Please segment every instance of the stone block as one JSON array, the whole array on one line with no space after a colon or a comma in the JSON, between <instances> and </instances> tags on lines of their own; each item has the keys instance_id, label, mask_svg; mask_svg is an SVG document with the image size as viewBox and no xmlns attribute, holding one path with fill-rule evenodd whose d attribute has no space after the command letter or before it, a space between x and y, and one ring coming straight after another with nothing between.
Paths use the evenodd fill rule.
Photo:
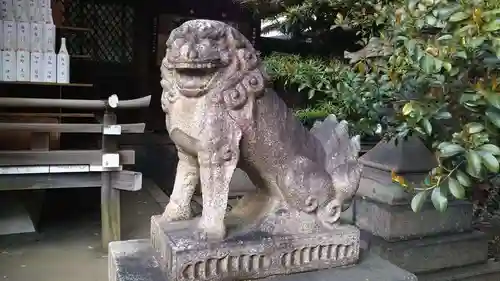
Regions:
<instances>
[{"instance_id":1,"label":"stone block","mask_svg":"<svg viewBox=\"0 0 500 281\"><path fill-rule=\"evenodd\" d=\"M0 199L0 235L26 234L31 233L37 233L36 225L37 221L32 218L32 216L23 201L11 191L4 191Z\"/></svg>"},{"instance_id":2,"label":"stone block","mask_svg":"<svg viewBox=\"0 0 500 281\"><path fill-rule=\"evenodd\" d=\"M109 246L109 281L165 281L169 280L162 273L158 259L148 240L131 240L123 241L111 242ZM337 268L304 273L285 275L269 278L263 280L282 281L308 281L312 280L317 281L364 281L368 280L373 281L417 281L417 277L413 274L403 270L373 254L369 253L362 255L360 263L354 266L343 268Z\"/></svg>"},{"instance_id":3,"label":"stone block","mask_svg":"<svg viewBox=\"0 0 500 281\"><path fill-rule=\"evenodd\" d=\"M266 277L274 275L287 274L351 265L357 262L359 258L360 240L360 230L352 225L341 225L336 229L327 232L297 235L272 235L262 232L251 232L247 235L241 236L229 236L223 241L210 242L206 241L201 241L195 233L195 221L184 221L165 223L159 223L157 217L153 217L151 227L151 240L153 247L160 257L160 266L169 280L224 280L253 279Z\"/></svg>"},{"instance_id":4,"label":"stone block","mask_svg":"<svg viewBox=\"0 0 500 281\"><path fill-rule=\"evenodd\" d=\"M472 206L469 202L461 201L451 201L446 212L441 212L437 211L432 204L426 204L418 213L412 212L410 205L390 205L357 198L355 208L355 221L357 226L361 229L369 232L386 240L391 241L416 238L444 233L451 233L467 231L472 229Z\"/></svg>"},{"instance_id":5,"label":"stone block","mask_svg":"<svg viewBox=\"0 0 500 281\"><path fill-rule=\"evenodd\" d=\"M392 182L391 176L390 172L366 166L364 166L358 189L356 195L359 197L365 197L375 201L392 205L408 204L412 198L412 194L408 192L398 184ZM424 177L412 175L404 175L405 179L412 182L417 182Z\"/></svg>"},{"instance_id":6,"label":"stone block","mask_svg":"<svg viewBox=\"0 0 500 281\"><path fill-rule=\"evenodd\" d=\"M341 213L340 218L341 223L350 224L354 224L354 218L355 220L354 214L355 206L355 201L353 201L349 208L345 210Z\"/></svg>"},{"instance_id":7,"label":"stone block","mask_svg":"<svg viewBox=\"0 0 500 281\"><path fill-rule=\"evenodd\" d=\"M486 234L478 231L443 236L431 237L405 241L389 242L377 237L372 237L370 250L385 259L404 269L414 273L428 272L448 268L458 267L466 265L482 263L486 262L488 257L488 238Z\"/></svg>"},{"instance_id":8,"label":"stone block","mask_svg":"<svg viewBox=\"0 0 500 281\"><path fill-rule=\"evenodd\" d=\"M479 264L456 268L451 269L447 269L436 272L418 275L418 279L421 281L496 281L500 280L500 262L486 262L488 263Z\"/></svg>"},{"instance_id":9,"label":"stone block","mask_svg":"<svg viewBox=\"0 0 500 281\"><path fill-rule=\"evenodd\" d=\"M166 281L160 268L160 266L155 256L148 239L142 239L140 240L117 241L109 243L108 252L108 281Z\"/></svg>"}]
</instances>

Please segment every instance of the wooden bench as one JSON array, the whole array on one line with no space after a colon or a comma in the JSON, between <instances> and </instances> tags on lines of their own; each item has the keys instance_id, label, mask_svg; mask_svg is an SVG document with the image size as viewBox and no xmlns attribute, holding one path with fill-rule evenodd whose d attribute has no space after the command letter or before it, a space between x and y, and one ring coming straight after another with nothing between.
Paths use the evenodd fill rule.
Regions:
<instances>
[{"instance_id":1,"label":"wooden bench","mask_svg":"<svg viewBox=\"0 0 500 281\"><path fill-rule=\"evenodd\" d=\"M145 123L127 124L117 124L115 111L124 108L132 109L149 106L150 96L138 99L119 102L117 96L112 96L107 101L95 100L39 99L15 98L0 98L0 107L70 108L74 109L97 110L102 111L101 123L89 124L55 123L20 123L0 122L0 131L8 132L19 131L29 132L31 136L31 150L16 150L0 151L0 191L13 190L28 190L62 188L101 187L101 205L102 245L106 250L109 242L120 240L120 190L136 191L142 188L142 174L137 172L123 170L123 165L131 165L135 163L135 154L133 150L119 150L116 138L123 134L144 133ZM49 150L50 137L52 133L70 134L74 133L101 134L101 150Z\"/></svg>"}]
</instances>

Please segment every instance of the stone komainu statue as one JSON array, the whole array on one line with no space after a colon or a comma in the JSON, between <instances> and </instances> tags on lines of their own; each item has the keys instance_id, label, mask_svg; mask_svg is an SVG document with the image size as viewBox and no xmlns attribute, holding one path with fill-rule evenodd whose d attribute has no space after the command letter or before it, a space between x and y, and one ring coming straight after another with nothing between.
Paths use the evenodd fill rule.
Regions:
<instances>
[{"instance_id":1,"label":"stone komainu statue","mask_svg":"<svg viewBox=\"0 0 500 281\"><path fill-rule=\"evenodd\" d=\"M258 231L273 234L298 234L325 231L336 227L344 203L352 198L357 189L361 171L357 159L360 148L359 136L349 139L347 121L338 122L333 114L323 122L315 124L311 131L304 128L273 90L268 85L268 79L256 51L247 39L237 30L222 22L207 20L194 20L186 22L172 32L167 42L166 55L161 65L162 107L166 114L166 124L168 131L178 150L179 161L171 200L161 218L165 221L187 220L191 218L190 201L196 186L201 183L203 210L197 226L203 238L222 239L229 233L247 233L251 231ZM226 214L230 180L236 167L245 171L258 189L257 193L244 197L230 213Z\"/></svg>"}]
</instances>

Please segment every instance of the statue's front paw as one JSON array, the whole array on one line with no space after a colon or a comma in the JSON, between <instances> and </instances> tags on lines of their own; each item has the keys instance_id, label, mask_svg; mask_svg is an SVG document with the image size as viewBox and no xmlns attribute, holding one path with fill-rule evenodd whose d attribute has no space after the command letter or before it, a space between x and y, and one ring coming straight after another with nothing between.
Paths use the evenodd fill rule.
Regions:
<instances>
[{"instance_id":1,"label":"statue's front paw","mask_svg":"<svg viewBox=\"0 0 500 281\"><path fill-rule=\"evenodd\" d=\"M214 241L219 241L224 239L226 235L226 229L224 224L218 224L206 222L202 219L201 219L198 225L199 234L201 239L205 240Z\"/></svg>"},{"instance_id":2,"label":"statue's front paw","mask_svg":"<svg viewBox=\"0 0 500 281\"><path fill-rule=\"evenodd\" d=\"M334 228L338 223L342 210L342 202L336 199L334 199L329 202L323 207L318 210L317 215L318 218L324 226L330 229Z\"/></svg>"},{"instance_id":3,"label":"statue's front paw","mask_svg":"<svg viewBox=\"0 0 500 281\"><path fill-rule=\"evenodd\" d=\"M188 220L192 218L192 211L190 206L189 205L185 206L181 206L172 202L171 202L167 204L167 205L164 212L161 217L162 222L163 221L171 221Z\"/></svg>"}]
</instances>

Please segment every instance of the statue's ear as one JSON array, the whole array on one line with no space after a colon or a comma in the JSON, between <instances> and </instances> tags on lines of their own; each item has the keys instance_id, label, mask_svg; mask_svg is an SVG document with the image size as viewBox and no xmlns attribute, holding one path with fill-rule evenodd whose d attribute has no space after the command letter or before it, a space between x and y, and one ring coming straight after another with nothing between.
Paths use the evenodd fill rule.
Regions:
<instances>
[{"instance_id":1,"label":"statue's ear","mask_svg":"<svg viewBox=\"0 0 500 281\"><path fill-rule=\"evenodd\" d=\"M245 47L245 41L243 36L239 31L232 27L228 25L226 28L226 38L228 42L227 43L234 48L234 50L240 49Z\"/></svg>"}]
</instances>

